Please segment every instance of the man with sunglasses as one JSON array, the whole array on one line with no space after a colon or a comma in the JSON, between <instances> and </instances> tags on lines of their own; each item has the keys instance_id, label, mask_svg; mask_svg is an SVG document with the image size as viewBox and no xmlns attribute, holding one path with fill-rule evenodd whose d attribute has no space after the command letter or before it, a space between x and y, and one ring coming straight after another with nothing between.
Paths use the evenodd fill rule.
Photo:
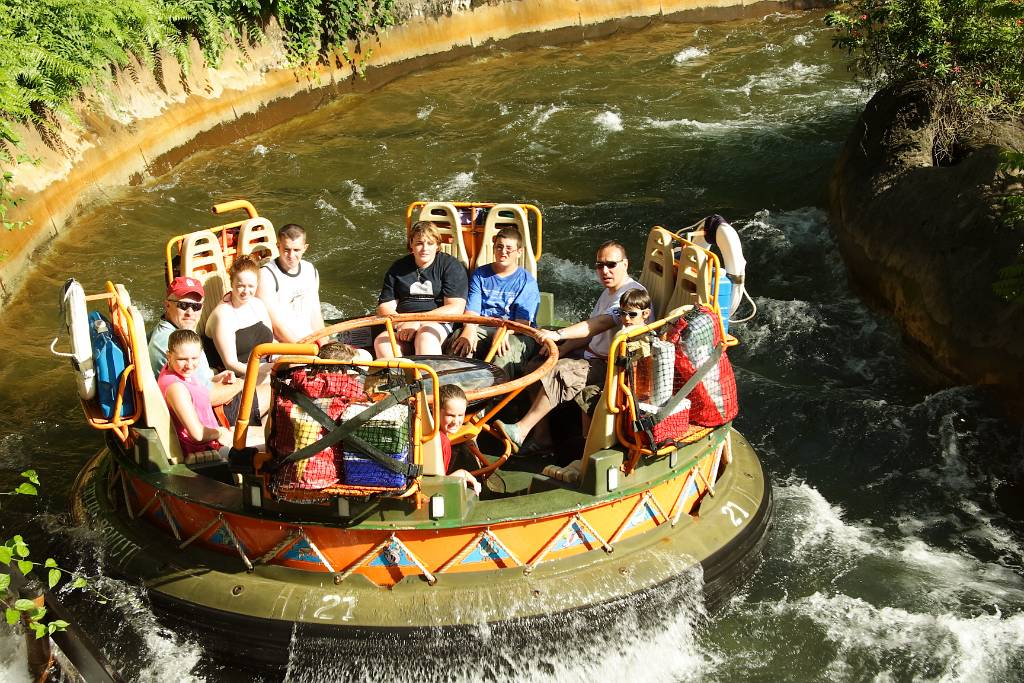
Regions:
<instances>
[{"instance_id":1,"label":"man with sunglasses","mask_svg":"<svg viewBox=\"0 0 1024 683\"><path fill-rule=\"evenodd\" d=\"M154 374L158 376L167 363L168 340L172 332L179 329L196 330L201 314L205 294L201 281L190 277L176 277L167 288L164 304L164 314L149 335L148 349ZM194 374L198 381L206 385L209 391L211 403L216 410L219 406L230 424L236 421L241 401L242 380L229 370L215 375L209 365L205 353L199 355L199 366ZM269 391L263 391L254 403L254 415L258 409L255 405L269 406Z\"/></svg>"},{"instance_id":2,"label":"man with sunglasses","mask_svg":"<svg viewBox=\"0 0 1024 683\"><path fill-rule=\"evenodd\" d=\"M603 387L611 342L622 322L619 301L626 292L636 289L647 290L628 275L628 260L625 248L621 243L613 240L604 243L598 248L595 264L596 274L604 289L593 309L591 317L557 331L547 330L541 332L542 337L559 343L559 360L554 369L540 381L541 386L526 415L514 424L497 423L516 446L520 446L533 429L550 411L563 402L576 401L589 416L601 392L585 390L590 386ZM586 349L580 358L577 353L582 349Z\"/></svg>"}]
</instances>

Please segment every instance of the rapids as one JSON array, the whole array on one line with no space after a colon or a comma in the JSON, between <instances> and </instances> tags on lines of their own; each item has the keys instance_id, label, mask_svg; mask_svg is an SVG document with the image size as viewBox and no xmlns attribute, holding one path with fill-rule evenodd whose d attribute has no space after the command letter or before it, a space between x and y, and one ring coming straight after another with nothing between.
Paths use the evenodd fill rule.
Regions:
<instances>
[{"instance_id":1,"label":"rapids","mask_svg":"<svg viewBox=\"0 0 1024 683\"><path fill-rule=\"evenodd\" d=\"M546 215L541 289L556 292L560 316L574 319L588 312L599 289L590 270L595 245L616 237L637 253L651 224L683 227L712 212L724 214L740 232L748 260L747 280L760 310L757 318L732 330L744 343L731 353L737 368L742 411L736 425L755 445L775 484L776 522L760 568L721 612L708 615L700 605L700 573L688 572L649 604L629 604L586 628L568 619L563 642L519 632L513 642L483 626L470 643L437 642L438 660L371 668L298 636L287 678L301 682L344 677L587 681L613 672L623 680L1011 680L1024 678L1024 506L1020 503L1024 436L978 388L935 389L918 381L892 323L864 306L849 288L824 209L826 183L838 149L871 91L851 78L817 11L714 24L667 24L590 43L509 52L498 50L401 78L367 95L351 95L276 128L194 156L163 176L100 198L38 259L27 285L0 317L0 484L6 489L23 469L36 468L45 484L40 499L3 500L3 538L26 528L80 548L81 567L94 574L99 566L92 534L67 528L67 494L79 467L102 443L83 423L70 371L46 350L56 331L59 286L72 275L94 292L108 279L124 283L152 325L161 310L163 245L170 236L214 223L207 209L216 201L245 196L277 224L296 221L310 230L310 258L321 271L326 318L359 315L373 306L385 267L402 252L404 207L414 199L526 201L538 204ZM95 582L113 602L86 612L88 626L131 680L215 681L233 678L194 641L159 626L140 589L100 576ZM0 635L0 679L24 681L19 640Z\"/></svg>"}]
</instances>

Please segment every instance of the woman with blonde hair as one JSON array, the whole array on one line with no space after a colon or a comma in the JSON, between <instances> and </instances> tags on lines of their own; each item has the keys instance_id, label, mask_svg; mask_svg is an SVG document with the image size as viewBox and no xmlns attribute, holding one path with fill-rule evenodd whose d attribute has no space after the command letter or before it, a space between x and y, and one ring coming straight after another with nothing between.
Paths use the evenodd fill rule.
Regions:
<instances>
[{"instance_id":1,"label":"woman with blonde hair","mask_svg":"<svg viewBox=\"0 0 1024 683\"><path fill-rule=\"evenodd\" d=\"M256 295L259 279L259 264L253 257L243 255L235 259L229 272L231 289L214 309L206 322L205 333L213 342L224 369L231 370L241 377L245 375L247 364L253 349L259 344L273 341L272 323L265 305Z\"/></svg>"}]
</instances>

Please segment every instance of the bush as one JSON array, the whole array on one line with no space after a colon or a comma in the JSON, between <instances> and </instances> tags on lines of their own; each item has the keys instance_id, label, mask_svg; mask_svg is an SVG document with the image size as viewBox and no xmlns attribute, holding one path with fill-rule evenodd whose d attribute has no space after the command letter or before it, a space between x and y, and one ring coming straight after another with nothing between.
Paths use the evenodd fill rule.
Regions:
<instances>
[{"instance_id":1,"label":"bush","mask_svg":"<svg viewBox=\"0 0 1024 683\"><path fill-rule=\"evenodd\" d=\"M825 23L835 29L834 46L847 50L853 57L852 68L861 75L878 79L884 84L921 80L932 86L937 112L942 120L945 139L938 142L948 150L956 142L957 135L974 123L987 117L1020 116L1024 111L1024 69L1021 64L1024 51L1024 4L1017 0L855 0L826 15Z\"/></svg>"},{"instance_id":2,"label":"bush","mask_svg":"<svg viewBox=\"0 0 1024 683\"><path fill-rule=\"evenodd\" d=\"M70 112L68 105L88 86L104 87L112 68L129 66L133 56L151 68L157 49L169 49L185 71L189 68L187 45L190 38L196 38L209 65L217 67L229 42L246 36L253 41L261 40L265 23L275 16L284 30L289 59L296 65L320 59L347 39L360 40L394 23L394 0L0 0L0 166L9 169L24 161L18 154L14 124L28 122L44 126L51 125L54 111ZM0 219L8 229L19 225L6 220L9 208L18 202L8 191L14 177L10 169L0 174Z\"/></svg>"}]
</instances>

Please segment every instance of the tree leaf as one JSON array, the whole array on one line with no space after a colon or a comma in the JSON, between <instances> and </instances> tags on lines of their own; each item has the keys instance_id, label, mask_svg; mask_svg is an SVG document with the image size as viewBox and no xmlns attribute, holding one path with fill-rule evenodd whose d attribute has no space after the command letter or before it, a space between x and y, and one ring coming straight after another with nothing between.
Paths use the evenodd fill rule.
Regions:
<instances>
[{"instance_id":1,"label":"tree leaf","mask_svg":"<svg viewBox=\"0 0 1024 683\"><path fill-rule=\"evenodd\" d=\"M47 628L44 624L37 622L31 622L31 628L33 629L36 639L39 639L47 635Z\"/></svg>"},{"instance_id":2,"label":"tree leaf","mask_svg":"<svg viewBox=\"0 0 1024 683\"><path fill-rule=\"evenodd\" d=\"M32 562L25 560L19 560L17 563L19 569L23 575L28 575L32 570L34 566Z\"/></svg>"},{"instance_id":3,"label":"tree leaf","mask_svg":"<svg viewBox=\"0 0 1024 683\"><path fill-rule=\"evenodd\" d=\"M21 476L27 479L32 483L38 486L40 483L38 476L35 470L30 469L22 472Z\"/></svg>"},{"instance_id":4,"label":"tree leaf","mask_svg":"<svg viewBox=\"0 0 1024 683\"><path fill-rule=\"evenodd\" d=\"M3 563L5 565L9 565L12 558L12 554L13 552L11 548L7 546L0 546L0 563Z\"/></svg>"},{"instance_id":5,"label":"tree leaf","mask_svg":"<svg viewBox=\"0 0 1024 683\"><path fill-rule=\"evenodd\" d=\"M0 573L0 593L6 592L10 586L11 580L10 575L4 573Z\"/></svg>"},{"instance_id":6,"label":"tree leaf","mask_svg":"<svg viewBox=\"0 0 1024 683\"><path fill-rule=\"evenodd\" d=\"M83 577L76 577L70 586L74 589L80 589L85 587L88 585L88 581Z\"/></svg>"},{"instance_id":7,"label":"tree leaf","mask_svg":"<svg viewBox=\"0 0 1024 683\"><path fill-rule=\"evenodd\" d=\"M20 614L17 610L10 608L5 608L5 615L7 623L10 625L16 624L20 618Z\"/></svg>"},{"instance_id":8,"label":"tree leaf","mask_svg":"<svg viewBox=\"0 0 1024 683\"><path fill-rule=\"evenodd\" d=\"M36 487L32 484L28 482L24 482L15 489L16 493L23 495L30 495L32 496L37 495L37 491Z\"/></svg>"},{"instance_id":9,"label":"tree leaf","mask_svg":"<svg viewBox=\"0 0 1024 683\"><path fill-rule=\"evenodd\" d=\"M36 609L36 604L31 600L22 598L15 601L14 605L14 609L20 612L22 612Z\"/></svg>"},{"instance_id":10,"label":"tree leaf","mask_svg":"<svg viewBox=\"0 0 1024 683\"><path fill-rule=\"evenodd\" d=\"M47 558L44 563L44 567L49 568L54 568L58 567L56 560L52 558Z\"/></svg>"},{"instance_id":11,"label":"tree leaf","mask_svg":"<svg viewBox=\"0 0 1024 683\"><path fill-rule=\"evenodd\" d=\"M49 570L48 575L48 586L52 589L60 581L62 572L58 569L53 568Z\"/></svg>"},{"instance_id":12,"label":"tree leaf","mask_svg":"<svg viewBox=\"0 0 1024 683\"><path fill-rule=\"evenodd\" d=\"M28 557L30 553L29 548L24 542L15 544L14 551L17 556L23 558Z\"/></svg>"}]
</instances>

